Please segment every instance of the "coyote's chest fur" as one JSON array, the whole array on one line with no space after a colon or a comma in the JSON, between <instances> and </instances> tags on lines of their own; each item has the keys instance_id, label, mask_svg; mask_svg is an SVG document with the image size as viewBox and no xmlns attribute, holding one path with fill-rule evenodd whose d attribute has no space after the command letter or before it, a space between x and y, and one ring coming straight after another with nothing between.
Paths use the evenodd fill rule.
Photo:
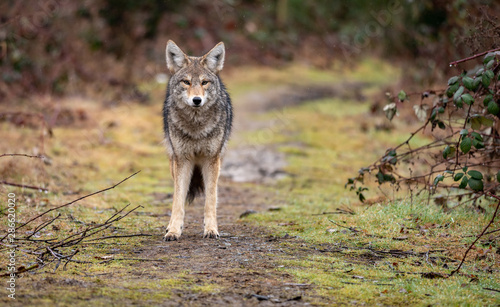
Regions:
<instances>
[{"instance_id":1,"label":"coyote's chest fur","mask_svg":"<svg viewBox=\"0 0 500 307\"><path fill-rule=\"evenodd\" d=\"M172 154L190 157L204 156L211 157L215 156L221 152L224 140L224 133L226 117L222 110L215 105L205 110L190 110L186 108L173 107L169 109L168 119L169 127L169 132ZM177 103L171 101L174 105Z\"/></svg>"}]
</instances>

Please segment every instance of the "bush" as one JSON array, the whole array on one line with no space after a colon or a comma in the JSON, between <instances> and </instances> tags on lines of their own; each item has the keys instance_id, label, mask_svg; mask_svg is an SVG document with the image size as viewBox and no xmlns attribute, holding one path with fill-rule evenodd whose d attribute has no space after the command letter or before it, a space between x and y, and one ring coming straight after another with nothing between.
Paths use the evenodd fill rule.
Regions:
<instances>
[{"instance_id":1,"label":"bush","mask_svg":"<svg viewBox=\"0 0 500 307\"><path fill-rule=\"evenodd\" d=\"M390 121L397 112L398 106L409 103L411 96L420 96L418 102L413 105L415 116L424 123L403 143L387 150L385 155L369 166L361 169L356 177L350 178L345 186L356 192L362 202L365 198L363 192L368 189L364 184L365 174L374 175L379 185L390 183L398 189L403 185L407 186L411 193L427 191L438 202L445 204L450 197L457 197L459 202L474 202L485 195L496 195L500 185L500 136L499 132L500 100L500 51L496 50L451 63L453 65L477 59L484 54L482 63L472 70L450 78L446 90L430 91L409 95L402 91L396 96L389 96L390 101L384 108L387 117ZM426 144L417 148L412 148L409 143L416 135L431 132L433 139ZM437 191L446 191L446 196L436 196Z\"/></svg>"}]
</instances>

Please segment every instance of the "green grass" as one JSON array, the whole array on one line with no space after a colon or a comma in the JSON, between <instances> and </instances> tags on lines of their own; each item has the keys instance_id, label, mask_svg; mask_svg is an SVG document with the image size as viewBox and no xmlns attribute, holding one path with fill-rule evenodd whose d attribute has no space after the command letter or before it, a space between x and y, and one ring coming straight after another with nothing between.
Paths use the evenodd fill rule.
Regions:
<instances>
[{"instance_id":1,"label":"green grass","mask_svg":"<svg viewBox=\"0 0 500 307\"><path fill-rule=\"evenodd\" d=\"M355 195L344 188L347 178L355 176L358 170L384 154L385 150L406 140L413 128L395 120L396 129L389 132L362 126L368 116L369 103L337 99L323 99L259 116L259 120L270 121L279 115L282 119L273 127L246 133L247 141L253 144L279 144L278 148L287 155L289 177L275 184L270 189L285 202L280 211L271 211L249 216L244 219L274 229L278 236L291 235L310 243L327 245L343 251L310 256L303 259L283 260L281 270L292 274L305 283L313 283L321 296L331 297L333 302L344 304L364 303L368 304L409 305L493 305L498 304L498 297L486 288L500 289L497 256L494 252L499 240L493 239L493 250L484 257L476 259L477 251L486 251L490 244L479 243L458 275L448 278L429 279L421 277L421 273L434 272L445 276L457 266L466 248L474 239L471 235L479 233L491 217L493 206L484 204L488 214L481 214L466 206L447 211L422 197L410 199L408 191L395 192L391 186L382 187L386 194L404 199L395 201L376 197L380 194L374 182L366 182L372 191L368 196L374 200L372 206L360 206ZM378 64L368 63L356 72L346 77L347 81L354 79L374 82L378 78L370 78ZM401 259L387 253L382 257L371 259L373 251L386 252L392 250L412 251L416 254ZM325 212L333 212L341 206L352 209L355 215L341 214L321 215ZM429 141L428 137L416 136L410 146L420 146ZM378 87L392 80L385 78L374 84ZM372 88L367 86L365 93L371 92Z\"/></svg>"}]
</instances>

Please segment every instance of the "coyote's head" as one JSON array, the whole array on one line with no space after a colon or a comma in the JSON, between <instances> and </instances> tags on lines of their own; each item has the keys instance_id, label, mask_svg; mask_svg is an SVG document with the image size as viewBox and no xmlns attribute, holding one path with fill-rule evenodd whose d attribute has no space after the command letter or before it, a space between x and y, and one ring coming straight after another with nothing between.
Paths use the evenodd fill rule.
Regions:
<instances>
[{"instance_id":1,"label":"coyote's head","mask_svg":"<svg viewBox=\"0 0 500 307\"><path fill-rule=\"evenodd\" d=\"M172 88L175 97L182 101L176 101L194 108L199 108L214 103L217 97L217 92L220 86L219 82L218 73L222 70L224 61L225 51L224 44L221 42L206 54L201 57L197 57L187 56L173 41L169 40L166 47L166 58L167 66L172 75L169 84Z\"/></svg>"}]
</instances>

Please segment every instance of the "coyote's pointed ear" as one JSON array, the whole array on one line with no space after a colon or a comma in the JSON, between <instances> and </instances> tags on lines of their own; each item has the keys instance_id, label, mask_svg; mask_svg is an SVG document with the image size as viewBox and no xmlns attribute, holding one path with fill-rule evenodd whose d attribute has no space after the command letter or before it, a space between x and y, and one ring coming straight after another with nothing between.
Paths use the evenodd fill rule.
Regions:
<instances>
[{"instance_id":1,"label":"coyote's pointed ear","mask_svg":"<svg viewBox=\"0 0 500 307\"><path fill-rule=\"evenodd\" d=\"M222 70L224 62L225 54L225 50L224 43L220 42L211 50L205 55L202 58L202 63L210 70L216 74L220 72Z\"/></svg>"},{"instance_id":2,"label":"coyote's pointed ear","mask_svg":"<svg viewBox=\"0 0 500 307\"><path fill-rule=\"evenodd\" d=\"M182 68L187 65L189 61L187 56L186 55L173 41L169 40L166 47L166 57L167 67L170 71L171 73L175 73Z\"/></svg>"}]
</instances>

